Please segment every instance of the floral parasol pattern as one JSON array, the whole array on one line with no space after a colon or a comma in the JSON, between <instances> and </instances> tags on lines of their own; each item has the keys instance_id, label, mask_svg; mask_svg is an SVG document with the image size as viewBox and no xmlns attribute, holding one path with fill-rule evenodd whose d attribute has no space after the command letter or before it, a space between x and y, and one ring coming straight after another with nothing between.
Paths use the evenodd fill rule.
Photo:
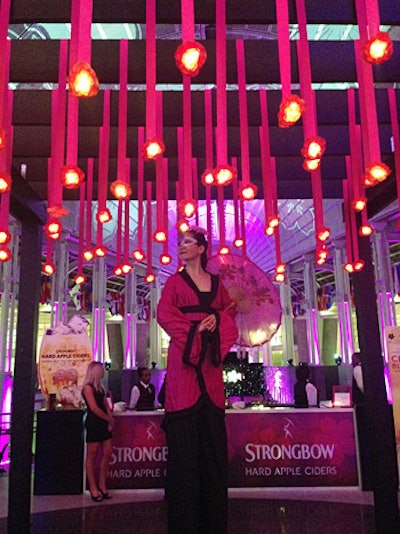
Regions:
<instances>
[{"instance_id":1,"label":"floral parasol pattern","mask_svg":"<svg viewBox=\"0 0 400 534\"><path fill-rule=\"evenodd\" d=\"M239 330L238 345L244 347L252 347L261 345L270 340L279 328L282 314L279 295L269 277L255 264L249 260L238 256L229 254L215 256L209 259L207 269L213 274L219 274L221 279L229 294L236 309L237 314L235 319Z\"/></svg>"}]
</instances>

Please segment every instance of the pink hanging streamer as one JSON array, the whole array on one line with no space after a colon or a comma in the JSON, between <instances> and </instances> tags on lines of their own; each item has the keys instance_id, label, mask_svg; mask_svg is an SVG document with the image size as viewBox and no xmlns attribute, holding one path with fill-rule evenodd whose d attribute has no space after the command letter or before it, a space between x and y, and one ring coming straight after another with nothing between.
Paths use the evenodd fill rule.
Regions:
<instances>
[{"instance_id":1,"label":"pink hanging streamer","mask_svg":"<svg viewBox=\"0 0 400 534\"><path fill-rule=\"evenodd\" d=\"M190 41L194 41L195 36L194 33L194 4L193 0L181 0L181 8L182 30L182 42Z\"/></svg>"},{"instance_id":2,"label":"pink hanging streamer","mask_svg":"<svg viewBox=\"0 0 400 534\"><path fill-rule=\"evenodd\" d=\"M118 119L118 146L117 169L117 179L125 182L129 182L126 172L126 157L127 135L127 96L128 74L128 40L120 40L120 66L119 77L120 81L119 96Z\"/></svg>"},{"instance_id":3,"label":"pink hanging streamer","mask_svg":"<svg viewBox=\"0 0 400 534\"><path fill-rule=\"evenodd\" d=\"M216 66L217 120L216 144L217 146L217 164L226 164L228 159L228 145L227 122L227 103L226 80L226 7L224 1L216 1Z\"/></svg>"},{"instance_id":4,"label":"pink hanging streamer","mask_svg":"<svg viewBox=\"0 0 400 534\"><path fill-rule=\"evenodd\" d=\"M214 164L213 151L213 136L212 113L212 94L210 89L206 89L204 92L204 104L205 126L205 146L206 168L210 170L212 169ZM212 225L211 200L211 186L205 186L206 198L207 226L208 244L209 242L208 251L208 256L211 257L212 253L212 231L211 233Z\"/></svg>"},{"instance_id":5,"label":"pink hanging streamer","mask_svg":"<svg viewBox=\"0 0 400 534\"><path fill-rule=\"evenodd\" d=\"M81 275L83 272L83 261L84 241L85 219L85 184L83 181L80 185L80 190L79 213L79 219L78 242L78 248L77 271L78 275Z\"/></svg>"},{"instance_id":6,"label":"pink hanging streamer","mask_svg":"<svg viewBox=\"0 0 400 534\"><path fill-rule=\"evenodd\" d=\"M247 185L250 181L250 161L249 144L248 121L247 95L246 86L245 57L243 40L236 40L237 71L238 83L239 108L240 124L241 154L241 161L242 179L243 185Z\"/></svg>"},{"instance_id":7,"label":"pink hanging streamer","mask_svg":"<svg viewBox=\"0 0 400 534\"><path fill-rule=\"evenodd\" d=\"M380 142L377 115L373 74L371 65L362 59L362 46L360 41L354 41L354 45L356 64L357 76L359 87L359 93L361 128L364 153L364 164L366 168L371 162L381 161Z\"/></svg>"},{"instance_id":8,"label":"pink hanging streamer","mask_svg":"<svg viewBox=\"0 0 400 534\"><path fill-rule=\"evenodd\" d=\"M152 183L148 181L146 184L147 209L147 274L150 274L152 271Z\"/></svg>"},{"instance_id":9,"label":"pink hanging streamer","mask_svg":"<svg viewBox=\"0 0 400 534\"><path fill-rule=\"evenodd\" d=\"M185 199L188 200L192 199L193 195L192 188L192 171L191 167L192 151L192 131L191 108L191 78L187 76L183 76L183 173L184 195Z\"/></svg>"},{"instance_id":10,"label":"pink hanging streamer","mask_svg":"<svg viewBox=\"0 0 400 534\"><path fill-rule=\"evenodd\" d=\"M149 139L155 136L156 132L156 0L146 0L146 138Z\"/></svg>"},{"instance_id":11,"label":"pink hanging streamer","mask_svg":"<svg viewBox=\"0 0 400 534\"><path fill-rule=\"evenodd\" d=\"M139 126L138 131L138 157L137 162L138 184L138 218L137 241L137 246L138 250L143 250L143 219L144 187L144 161L141 155L141 148L144 143L144 128Z\"/></svg>"},{"instance_id":12,"label":"pink hanging streamer","mask_svg":"<svg viewBox=\"0 0 400 534\"><path fill-rule=\"evenodd\" d=\"M396 173L396 181L398 198L399 212L400 210L400 145L399 122L398 113L396 103L396 97L395 92L393 88L388 88L388 94L389 104L392 132L394 144L394 158Z\"/></svg>"},{"instance_id":13,"label":"pink hanging streamer","mask_svg":"<svg viewBox=\"0 0 400 534\"><path fill-rule=\"evenodd\" d=\"M306 13L304 0L296 0L296 7L300 38L297 42L300 84L301 88L301 94L307 105L307 111L303 118L304 135L305 139L316 136L317 134L317 126L315 92L312 90L311 79L311 67L309 49L309 45L307 35ZM315 218L315 227L317 232L324 227L323 215L322 186L320 169L311 172L311 180L313 199Z\"/></svg>"},{"instance_id":14,"label":"pink hanging streamer","mask_svg":"<svg viewBox=\"0 0 400 534\"><path fill-rule=\"evenodd\" d=\"M291 92L291 69L290 46L289 23L289 19L288 4L287 0L280 0L276 2L276 11L278 34L278 52L280 72L282 91L282 98L287 97Z\"/></svg>"},{"instance_id":15,"label":"pink hanging streamer","mask_svg":"<svg viewBox=\"0 0 400 534\"><path fill-rule=\"evenodd\" d=\"M352 232L350 215L350 211L348 189L348 180L342 180L343 196L344 201L343 204L344 216L345 228L347 229L346 234L346 250L347 260L349 263L353 263L352 236Z\"/></svg>"},{"instance_id":16,"label":"pink hanging streamer","mask_svg":"<svg viewBox=\"0 0 400 534\"><path fill-rule=\"evenodd\" d=\"M87 172L86 189L86 248L89 249L91 248L92 234L92 210L93 188L94 158L88 158Z\"/></svg>"},{"instance_id":17,"label":"pink hanging streamer","mask_svg":"<svg viewBox=\"0 0 400 534\"><path fill-rule=\"evenodd\" d=\"M269 125L267 99L267 94L265 90L260 90L259 94L261 121L262 126L259 127L260 149L261 156L262 176L264 198L265 224L273 213L273 201L271 184L270 180L272 175L270 146Z\"/></svg>"}]
</instances>

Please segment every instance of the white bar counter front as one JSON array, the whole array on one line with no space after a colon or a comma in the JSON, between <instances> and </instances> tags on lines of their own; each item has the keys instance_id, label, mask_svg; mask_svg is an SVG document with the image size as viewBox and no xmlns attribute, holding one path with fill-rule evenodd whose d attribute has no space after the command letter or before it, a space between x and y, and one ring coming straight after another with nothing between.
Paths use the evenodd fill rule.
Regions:
<instances>
[{"instance_id":1,"label":"white bar counter front","mask_svg":"<svg viewBox=\"0 0 400 534\"><path fill-rule=\"evenodd\" d=\"M226 411L226 422L228 437L229 471L229 487L300 487L359 486L355 417L352 408L326 408L306 409L254 407L240 410L230 409ZM167 457L166 437L161 425L164 415L164 411L135 412L114 412L116 422L113 432L113 452L109 465L107 486L111 489L131 489L162 488L165 484Z\"/></svg>"}]
</instances>

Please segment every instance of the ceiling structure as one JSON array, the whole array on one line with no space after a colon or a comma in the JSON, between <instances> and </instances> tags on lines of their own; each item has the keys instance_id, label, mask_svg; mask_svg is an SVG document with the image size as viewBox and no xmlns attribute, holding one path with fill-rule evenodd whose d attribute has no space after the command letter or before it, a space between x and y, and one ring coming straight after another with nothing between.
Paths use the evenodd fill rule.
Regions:
<instances>
[{"instance_id":1,"label":"ceiling structure","mask_svg":"<svg viewBox=\"0 0 400 534\"><path fill-rule=\"evenodd\" d=\"M292 231L305 226L304 217L309 217L312 195L310 175L302 167L303 128L301 122L289 129L278 128L277 113L281 99L275 2L226 0L227 39L228 157L237 157L239 170L241 151L235 44L235 39L244 39L246 69L251 181L258 186L258 199L263 199L259 136L260 116L258 88L267 88L271 154L276 160L278 197L287 217L294 218ZM51 89L57 87L59 39L68 39L70 34L71 4L70 0L13 0L10 19L11 57L10 85L14 88L13 129L13 175L27 183L39 200L47 198L47 168L51 145ZM99 96L79 102L79 164L85 170L88 158L94 158L95 168L94 196L96 197L96 182L99 147L99 127L103 124L103 90L111 89L111 132L109 182L115 180L117 165L119 63L119 39L129 39L127 139L127 157L131 158L133 199L137 198L137 128L146 122L145 0L95 0L93 4L92 63L100 82ZM349 154L347 87L357 87L353 40L359 38L354 0L338 0L331 2L307 0L306 5L313 88L316 92L318 132L328 143L321 165L322 192L334 222L341 221L342 180L346 177L345 156ZM182 76L175 65L174 53L181 40L181 19L180 2L176 0L158 0L157 5L157 88L163 90L163 136L168 160L169 198L175 199L178 171L177 127L182 126ZM393 169L390 119L387 88L394 87L399 110L400 103L400 5L396 0L379 0L381 23L389 33L395 47L391 60L373 68L382 158ZM196 37L206 47L208 59L200 74L192 82L192 115L193 157L197 158L199 175L205 167L204 88L215 89L215 0L195 0ZM265 271L273 266L273 245L255 225L263 219L262 208L255 204L248 214L249 221L256 212L249 235L249 258L251 247L256 261ZM396 197L393 175L391 179L369 191L369 216L375 215ZM299 93L299 77L296 52L297 20L294 0L289 0L291 31L291 68L292 92ZM282 256L285 261L313 248L312 238L305 244L301 232L295 237L284 234L282 241ZM145 164L145 179L155 181L155 165L151 162ZM64 201L78 200L79 192L64 190ZM225 189L225 198L233 198L230 186ZM204 187L199 184L199 198L205 198ZM214 93L213 104L214 125L216 120ZM336 230L343 233L343 225Z\"/></svg>"}]
</instances>

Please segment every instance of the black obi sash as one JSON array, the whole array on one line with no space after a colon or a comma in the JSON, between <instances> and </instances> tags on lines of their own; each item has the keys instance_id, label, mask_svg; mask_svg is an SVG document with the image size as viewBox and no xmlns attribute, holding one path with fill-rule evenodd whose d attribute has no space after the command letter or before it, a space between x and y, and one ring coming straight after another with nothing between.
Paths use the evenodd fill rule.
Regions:
<instances>
[{"instance_id":1,"label":"black obi sash","mask_svg":"<svg viewBox=\"0 0 400 534\"><path fill-rule=\"evenodd\" d=\"M216 316L217 324L214 332L205 331L201 332L201 348L198 363L194 365L190 360L190 355L196 330L200 321L191 321L192 324L189 331L187 341L183 353L182 360L184 364L193 367L199 371L206 356L207 351L209 350L212 365L217 368L221 363L219 326L220 320L220 316L217 310L211 306L217 294L219 279L218 275L211 275L211 292L201 292L185 270L181 270L180 274L185 281L196 293L199 300L199 304L188 306L183 306L178 309L183 313L199 313L213 314Z\"/></svg>"}]
</instances>

